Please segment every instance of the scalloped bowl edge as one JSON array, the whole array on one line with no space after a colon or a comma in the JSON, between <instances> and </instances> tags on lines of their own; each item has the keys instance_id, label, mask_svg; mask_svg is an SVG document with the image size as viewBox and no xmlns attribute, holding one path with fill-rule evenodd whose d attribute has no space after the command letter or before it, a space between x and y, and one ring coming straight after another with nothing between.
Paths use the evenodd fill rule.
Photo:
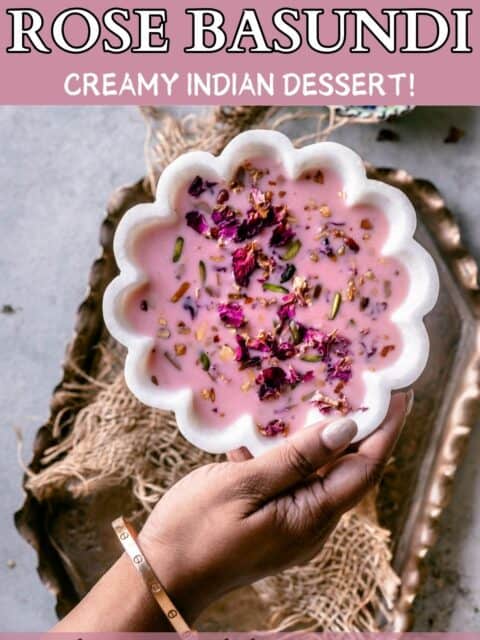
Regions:
<instances>
[{"instance_id":1,"label":"scalloped bowl edge","mask_svg":"<svg viewBox=\"0 0 480 640\"><path fill-rule=\"evenodd\" d=\"M257 431L252 416L244 415L220 430L201 423L194 409L192 391L188 387L174 392L152 385L147 369L147 361L154 339L136 333L126 322L124 310L125 294L146 282L146 276L132 260L132 247L138 233L150 224L170 224L175 220L174 199L179 188L184 185L186 176L200 174L207 178L231 178L238 165L249 158L263 154L271 155L282 162L289 177L296 178L309 168L330 168L338 174L346 187L346 204L369 204L380 208L388 220L391 230L381 253L399 258L409 271L410 285L406 299L391 317L402 333L403 344L407 345L393 365L378 372L367 371L363 374L366 388L365 404L369 409L349 414L358 424L357 440L362 439L378 427L386 416L392 391L410 386L421 374L428 360L430 342L422 319L434 306L438 297L439 281L437 270L431 255L412 238L416 227L416 212L403 191L384 183L367 178L363 161L354 151L338 143L323 142L296 149L285 135L274 131L252 130L239 135L230 142L219 156L200 151L193 151L179 157L166 168L160 178L154 203L137 205L126 213L119 224L114 239L114 252L120 273L107 287L103 302L104 320L109 331L128 351L125 363L125 381L132 393L143 403L154 408L174 411L180 432L195 446L211 453L223 453L245 445L254 456L280 443L282 439L265 438ZM305 426L326 418L313 408L308 414Z\"/></svg>"}]
</instances>

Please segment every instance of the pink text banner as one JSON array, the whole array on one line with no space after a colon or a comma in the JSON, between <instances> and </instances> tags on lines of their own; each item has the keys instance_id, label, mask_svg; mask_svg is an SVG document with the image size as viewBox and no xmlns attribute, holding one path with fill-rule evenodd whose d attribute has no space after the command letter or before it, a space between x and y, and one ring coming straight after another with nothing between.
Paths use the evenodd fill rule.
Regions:
<instances>
[{"instance_id":1,"label":"pink text banner","mask_svg":"<svg viewBox=\"0 0 480 640\"><path fill-rule=\"evenodd\" d=\"M480 8L471 0L428 0L418 3L378 0L373 4L361 0L333 1L297 0L252 2L248 0L115 0L46 0L27 3L21 0L5 0L0 15L0 104L276 104L281 105L358 104L480 104L480 86L477 82L480 40Z\"/></svg>"}]
</instances>

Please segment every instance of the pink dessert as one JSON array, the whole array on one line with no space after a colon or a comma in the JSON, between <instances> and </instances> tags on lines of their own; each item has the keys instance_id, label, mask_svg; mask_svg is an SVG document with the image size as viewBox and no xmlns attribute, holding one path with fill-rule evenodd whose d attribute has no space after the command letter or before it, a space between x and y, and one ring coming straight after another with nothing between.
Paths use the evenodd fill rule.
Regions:
<instances>
[{"instance_id":1,"label":"pink dessert","mask_svg":"<svg viewBox=\"0 0 480 640\"><path fill-rule=\"evenodd\" d=\"M406 298L409 284L406 268L395 258L381 256L389 229L385 214L371 207L346 205L344 188L337 176L327 171L311 171L296 180L287 179L281 165L260 157L242 165L231 182L212 183L201 176L190 178L178 194L175 207L177 222L172 226L151 225L137 236L133 257L147 277L149 283L131 293L126 304L128 321L137 332L155 339L149 362L151 384L174 390L189 387L194 391L194 407L202 422L219 429L245 414L252 415L261 434L268 438L285 435L305 425L307 414L315 407L323 416L334 416L365 409L363 372L391 366L402 350L400 331L392 321L392 314Z\"/></svg>"}]
</instances>

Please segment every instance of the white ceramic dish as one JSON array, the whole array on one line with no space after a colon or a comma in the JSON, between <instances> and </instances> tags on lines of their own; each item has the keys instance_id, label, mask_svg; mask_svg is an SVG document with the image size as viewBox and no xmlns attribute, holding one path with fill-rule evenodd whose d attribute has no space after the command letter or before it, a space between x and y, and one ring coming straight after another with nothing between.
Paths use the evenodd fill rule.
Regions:
<instances>
[{"instance_id":1,"label":"white ceramic dish","mask_svg":"<svg viewBox=\"0 0 480 640\"><path fill-rule=\"evenodd\" d=\"M369 409L352 413L359 427L357 439L363 439L381 423L386 414L392 390L409 387L422 372L428 359L429 340L422 318L433 308L438 296L438 275L432 258L413 238L416 225L416 214L408 198L399 190L383 183L367 179L363 162L358 155L347 147L326 141L296 150L288 138L275 131L249 131L236 137L217 158L206 152L191 152L180 157L165 169L159 182L155 202L134 207L123 218L115 234L114 250L120 274L107 288L103 306L105 322L112 335L127 348L125 375L128 388L144 403L155 408L174 411L180 431L195 446L213 453L222 453L244 445L255 455L281 442L283 438L265 438L258 431L251 416L245 415L220 430L201 423L193 408L193 393L188 386L176 392L152 385L146 362L154 340L134 332L125 319L125 297L132 289L145 284L146 276L131 259L132 248L137 234L151 224L169 225L177 219L173 206L177 192L189 178L201 175L208 180L231 179L239 165L250 158L261 155L281 160L289 177L295 179L309 169L332 169L342 179L346 193L346 201L349 205L362 204L376 206L387 216L391 230L381 253L399 258L410 273L410 288L406 299L391 317L402 333L404 348L393 365L378 372L367 371L363 373L366 390L364 403ZM323 418L316 410L311 409L305 426Z\"/></svg>"}]
</instances>

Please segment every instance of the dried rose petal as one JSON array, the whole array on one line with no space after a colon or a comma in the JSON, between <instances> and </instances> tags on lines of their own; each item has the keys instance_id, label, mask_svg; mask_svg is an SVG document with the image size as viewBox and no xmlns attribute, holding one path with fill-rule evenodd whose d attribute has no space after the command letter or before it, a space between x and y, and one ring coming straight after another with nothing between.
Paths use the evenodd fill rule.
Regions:
<instances>
[{"instance_id":1,"label":"dried rose petal","mask_svg":"<svg viewBox=\"0 0 480 640\"><path fill-rule=\"evenodd\" d=\"M299 384L305 382L309 382L313 380L315 376L314 371L310 370L304 373L300 372L293 367L289 365L287 377L287 382L294 388Z\"/></svg>"},{"instance_id":2,"label":"dried rose petal","mask_svg":"<svg viewBox=\"0 0 480 640\"><path fill-rule=\"evenodd\" d=\"M198 306L195 300L192 296L187 296L184 298L183 305L183 309L187 310L190 314L192 321L197 316L198 312Z\"/></svg>"},{"instance_id":3,"label":"dried rose petal","mask_svg":"<svg viewBox=\"0 0 480 640\"><path fill-rule=\"evenodd\" d=\"M319 411L325 414L330 414L333 410L345 415L351 411L352 407L343 394L338 399L332 398L318 391L317 390L310 400L310 402L316 406Z\"/></svg>"},{"instance_id":4,"label":"dried rose petal","mask_svg":"<svg viewBox=\"0 0 480 640\"><path fill-rule=\"evenodd\" d=\"M204 193L208 190L212 191L213 187L215 187L217 183L209 181L204 181L200 176L196 176L192 182L188 190L188 194L193 197L198 198Z\"/></svg>"},{"instance_id":5,"label":"dried rose petal","mask_svg":"<svg viewBox=\"0 0 480 640\"><path fill-rule=\"evenodd\" d=\"M303 379L302 380L304 383L313 381L315 378L315 372L312 370L310 370L302 374Z\"/></svg>"},{"instance_id":6,"label":"dried rose petal","mask_svg":"<svg viewBox=\"0 0 480 640\"><path fill-rule=\"evenodd\" d=\"M333 355L335 355L341 358L344 358L350 354L350 348L351 343L349 339L335 332L331 332L330 334L326 334L319 330L314 328L308 328L305 332L303 343L307 348L315 348L324 360Z\"/></svg>"},{"instance_id":7,"label":"dried rose petal","mask_svg":"<svg viewBox=\"0 0 480 640\"><path fill-rule=\"evenodd\" d=\"M347 359L343 359L338 361L334 364L330 364L327 368L327 380L331 381L336 379L341 381L347 384L351 378L352 374L352 369L351 364Z\"/></svg>"},{"instance_id":8,"label":"dried rose petal","mask_svg":"<svg viewBox=\"0 0 480 640\"><path fill-rule=\"evenodd\" d=\"M360 346L364 349L367 359L371 358L376 354L378 350L376 346L372 343L369 347L365 341L360 341Z\"/></svg>"},{"instance_id":9,"label":"dried rose petal","mask_svg":"<svg viewBox=\"0 0 480 640\"><path fill-rule=\"evenodd\" d=\"M259 356L251 357L247 346L247 342L245 338L240 334L236 334L237 346L235 350L235 359L239 364L239 370L244 370L248 368L260 368L262 360Z\"/></svg>"},{"instance_id":10,"label":"dried rose petal","mask_svg":"<svg viewBox=\"0 0 480 640\"><path fill-rule=\"evenodd\" d=\"M275 351L275 356L280 360L285 360L294 357L296 354L296 348L294 344L290 342L286 341L278 344L278 346Z\"/></svg>"},{"instance_id":11,"label":"dried rose petal","mask_svg":"<svg viewBox=\"0 0 480 640\"><path fill-rule=\"evenodd\" d=\"M331 352L339 357L344 358L350 354L351 341L347 338L335 332L329 335L329 343Z\"/></svg>"},{"instance_id":12,"label":"dried rose petal","mask_svg":"<svg viewBox=\"0 0 480 640\"><path fill-rule=\"evenodd\" d=\"M255 350L265 353L270 353L275 352L277 346L277 342L275 338L271 333L267 332L262 332L255 338L250 338L248 342L248 347Z\"/></svg>"},{"instance_id":13,"label":"dried rose petal","mask_svg":"<svg viewBox=\"0 0 480 640\"><path fill-rule=\"evenodd\" d=\"M259 431L260 429L261 434L267 437L274 437L280 434L285 434L287 430L287 426L283 420L277 419L272 419L267 425L263 426L259 426Z\"/></svg>"},{"instance_id":14,"label":"dried rose petal","mask_svg":"<svg viewBox=\"0 0 480 640\"><path fill-rule=\"evenodd\" d=\"M240 286L248 286L250 280L250 276L257 267L255 251L253 244L251 244L238 248L233 252L232 263L235 281Z\"/></svg>"},{"instance_id":15,"label":"dried rose petal","mask_svg":"<svg viewBox=\"0 0 480 640\"><path fill-rule=\"evenodd\" d=\"M205 191L204 187L203 186L203 180L200 176L196 176L192 182L188 190L188 194L193 197L200 197Z\"/></svg>"},{"instance_id":16,"label":"dried rose petal","mask_svg":"<svg viewBox=\"0 0 480 640\"><path fill-rule=\"evenodd\" d=\"M279 221L280 215L271 204L271 199L267 198L267 194L254 187L250 195L250 201L253 207L247 211L246 217L239 226L235 238L235 242L241 242L247 239L250 239L256 236L266 227L274 225Z\"/></svg>"},{"instance_id":17,"label":"dried rose petal","mask_svg":"<svg viewBox=\"0 0 480 640\"><path fill-rule=\"evenodd\" d=\"M276 226L273 231L270 240L270 246L278 247L287 245L293 238L295 234L289 224L285 222L282 222Z\"/></svg>"},{"instance_id":18,"label":"dried rose petal","mask_svg":"<svg viewBox=\"0 0 480 640\"><path fill-rule=\"evenodd\" d=\"M235 352L235 360L238 362L242 362L246 361L249 357L249 352L246 343L246 339L242 336L240 334L236 334L237 346Z\"/></svg>"},{"instance_id":19,"label":"dried rose petal","mask_svg":"<svg viewBox=\"0 0 480 640\"><path fill-rule=\"evenodd\" d=\"M350 237L346 237L344 241L348 248L355 253L359 253L360 248L358 244L354 239Z\"/></svg>"},{"instance_id":20,"label":"dried rose petal","mask_svg":"<svg viewBox=\"0 0 480 640\"><path fill-rule=\"evenodd\" d=\"M212 219L218 229L218 236L224 238L232 238L236 235L238 227L238 223L235 211L228 207L221 207L213 210L212 215Z\"/></svg>"},{"instance_id":21,"label":"dried rose petal","mask_svg":"<svg viewBox=\"0 0 480 640\"><path fill-rule=\"evenodd\" d=\"M271 192L262 192L259 188L255 187L251 190L249 198L251 203L256 210L261 211L268 211L271 205Z\"/></svg>"},{"instance_id":22,"label":"dried rose petal","mask_svg":"<svg viewBox=\"0 0 480 640\"><path fill-rule=\"evenodd\" d=\"M328 237L324 237L323 239L322 237L322 248L319 250L320 254L324 255L330 258L335 257L335 253Z\"/></svg>"},{"instance_id":23,"label":"dried rose petal","mask_svg":"<svg viewBox=\"0 0 480 640\"><path fill-rule=\"evenodd\" d=\"M296 300L296 295L292 293L282 298L282 304L279 308L277 313L278 317L282 320L288 320L292 319L295 315L296 309L295 310Z\"/></svg>"},{"instance_id":24,"label":"dried rose petal","mask_svg":"<svg viewBox=\"0 0 480 640\"><path fill-rule=\"evenodd\" d=\"M263 218L256 210L251 210L247 213L247 217L239 226L235 238L236 243L245 241L243 240L251 239L258 235L264 228L266 226L271 223L268 218Z\"/></svg>"},{"instance_id":25,"label":"dried rose petal","mask_svg":"<svg viewBox=\"0 0 480 640\"><path fill-rule=\"evenodd\" d=\"M317 348L322 345L326 335L325 333L318 329L309 327L311 328L306 328L303 339L303 343L308 347Z\"/></svg>"},{"instance_id":26,"label":"dried rose petal","mask_svg":"<svg viewBox=\"0 0 480 640\"><path fill-rule=\"evenodd\" d=\"M191 211L186 214L186 219L187 225L193 229L200 234L205 235L208 230L208 225L204 216L198 211Z\"/></svg>"},{"instance_id":27,"label":"dried rose petal","mask_svg":"<svg viewBox=\"0 0 480 640\"><path fill-rule=\"evenodd\" d=\"M239 328L244 325L246 321L243 310L242 306L237 303L229 303L225 304L219 304L217 308L219 313L220 318L225 325L229 327L235 328Z\"/></svg>"},{"instance_id":28,"label":"dried rose petal","mask_svg":"<svg viewBox=\"0 0 480 640\"><path fill-rule=\"evenodd\" d=\"M224 188L219 191L217 198L217 203L221 205L228 201L230 197L230 194L228 190Z\"/></svg>"},{"instance_id":29,"label":"dried rose petal","mask_svg":"<svg viewBox=\"0 0 480 640\"><path fill-rule=\"evenodd\" d=\"M287 377L285 371L280 367L270 367L263 370L256 378L256 383L260 386L258 392L259 399L262 401L264 400L278 398L284 389L287 382Z\"/></svg>"}]
</instances>

